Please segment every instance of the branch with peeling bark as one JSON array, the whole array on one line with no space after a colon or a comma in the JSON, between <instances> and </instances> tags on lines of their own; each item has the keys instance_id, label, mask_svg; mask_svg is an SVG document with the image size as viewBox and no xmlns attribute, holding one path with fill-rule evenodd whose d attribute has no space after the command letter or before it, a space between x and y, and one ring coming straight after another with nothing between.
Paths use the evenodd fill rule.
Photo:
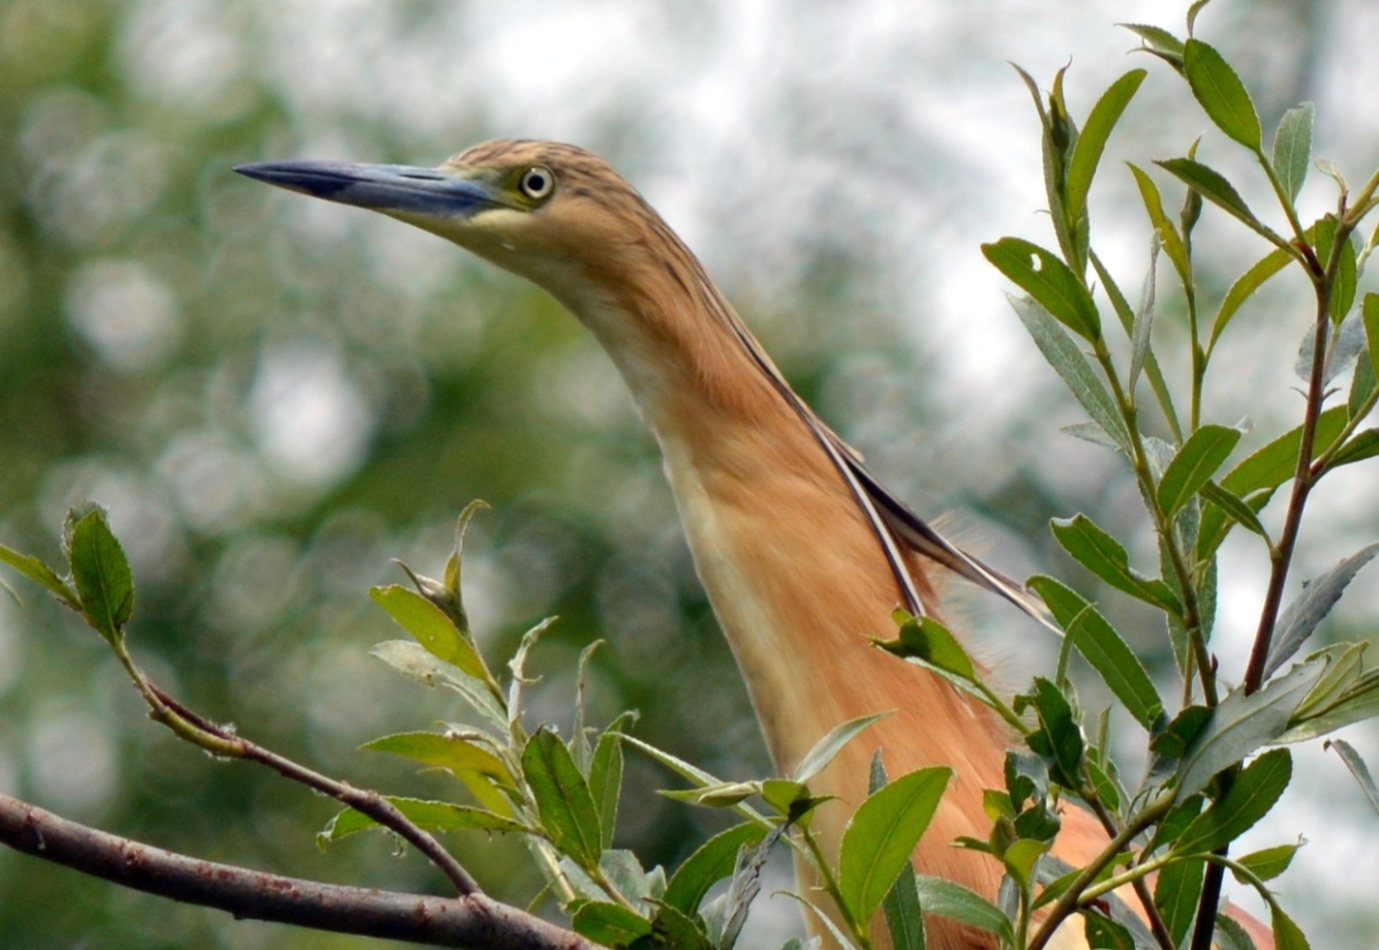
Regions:
<instances>
[{"instance_id":1,"label":"branch with peeling bark","mask_svg":"<svg viewBox=\"0 0 1379 950\"><path fill-rule=\"evenodd\" d=\"M597 945L574 933L479 893L447 898L326 884L200 860L104 832L63 818L31 804L0 794L0 842L15 850L145 893L222 910L239 917L426 945L490 950L596 950Z\"/></svg>"}]
</instances>

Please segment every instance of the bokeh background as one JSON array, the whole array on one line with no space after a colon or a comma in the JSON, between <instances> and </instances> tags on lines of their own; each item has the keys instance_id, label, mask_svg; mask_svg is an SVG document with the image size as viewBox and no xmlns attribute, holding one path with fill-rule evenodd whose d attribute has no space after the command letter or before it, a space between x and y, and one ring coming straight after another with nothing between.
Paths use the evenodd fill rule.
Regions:
<instances>
[{"instance_id":1,"label":"bokeh background","mask_svg":"<svg viewBox=\"0 0 1379 950\"><path fill-rule=\"evenodd\" d=\"M1193 105L1182 82L1113 24L1138 20L1182 31L1181 0L857 0L632 0L2 0L0 37L0 542L54 559L65 507L88 496L106 505L133 561L138 587L134 649L159 680L201 710L325 771L412 795L454 793L438 778L354 748L363 740L454 716L451 699L401 680L367 654L395 631L364 591L398 576L389 557L438 573L459 508L484 497L466 564L467 595L485 648L498 658L533 621L560 614L535 663L546 676L533 716L568 723L577 651L602 636L592 691L597 717L640 708L640 735L725 777L763 776L768 765L742 689L695 578L656 455L611 367L589 337L544 295L431 237L384 218L280 193L231 174L235 162L312 156L429 164L497 135L571 140L608 156L690 242L798 387L921 513L957 512L958 531L1012 574L1052 568L1098 596L1160 673L1170 661L1154 618L1095 586L1049 544L1047 519L1081 510L1132 539L1140 564L1154 563L1133 487L1111 454L1057 432L1080 414L1022 332L977 244L1008 233L1048 242L1034 110L1008 59L1047 83L1071 59L1067 96L1079 116L1120 71L1150 68L1093 188L1094 241L1124 287L1138 287L1148 261L1148 230L1122 160L1175 156L1203 131L1202 157L1235 175L1256 208L1269 207L1257 177ZM330 803L247 766L213 762L152 726L99 639L30 587L16 583L22 601L0 595L0 787L80 820L195 855L315 878L406 889L443 889L434 873L379 835L316 849ZM1362 181L1379 159L1379 10L1366 0L1217 0L1198 23L1247 78L1267 126L1302 99L1318 103L1317 152ZM380 944L248 922L136 895L0 850L0 944L18 948L345 948ZM1301 755L1286 805L1249 839L1259 845L1309 838L1280 890L1317 947L1367 945L1379 934L1379 823L1336 758L1312 748ZM1252 449L1299 417L1291 362L1309 313L1302 281L1281 278L1241 315L1221 351L1206 416L1226 424L1253 417ZM1371 464L1343 472L1315 504L1293 586L1379 534L1379 483ZM675 862L715 827L712 819L651 795L668 777L632 758L620 840L651 862ZM1227 546L1216 647L1229 677L1241 670L1267 568L1261 553L1239 537ZM1049 657L1051 644L1000 606L971 599L964 623L1017 684ZM1208 302L1266 249L1209 209L1197 235ZM524 903L539 887L520 847L476 838L456 845L491 891ZM1326 637L1372 637L1379 614L1373 570L1328 624ZM767 949L801 927L793 904L762 898L749 941ZM1180 302L1164 281L1159 335L1171 377L1182 379ZM1314 172L1303 201L1314 217L1335 202L1330 185ZM1373 729L1346 736L1369 755L1379 751ZM790 884L782 864L766 890Z\"/></svg>"}]
</instances>

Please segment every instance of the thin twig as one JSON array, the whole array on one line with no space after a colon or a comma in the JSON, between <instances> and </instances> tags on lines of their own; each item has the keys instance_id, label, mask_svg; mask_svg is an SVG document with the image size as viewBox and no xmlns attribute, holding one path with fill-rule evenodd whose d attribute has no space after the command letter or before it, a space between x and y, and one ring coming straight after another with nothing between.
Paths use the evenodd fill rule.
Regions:
<instances>
[{"instance_id":1,"label":"thin twig","mask_svg":"<svg viewBox=\"0 0 1379 950\"><path fill-rule=\"evenodd\" d=\"M438 946L473 948L477 950L598 950L597 946L574 933L478 893L454 899L326 884L195 859L69 821L28 803L0 794L0 842L14 849L129 888L183 902L223 910L239 918L249 918L317 929Z\"/></svg>"},{"instance_id":2,"label":"thin twig","mask_svg":"<svg viewBox=\"0 0 1379 950\"><path fill-rule=\"evenodd\" d=\"M410 843L439 869L454 885L462 897L482 895L482 888L433 835L417 826L384 797L371 790L357 788L323 775L252 742L194 712L149 682L148 687L161 703L180 717L221 742L235 745L238 757L267 766L286 778L308 786L364 814Z\"/></svg>"}]
</instances>

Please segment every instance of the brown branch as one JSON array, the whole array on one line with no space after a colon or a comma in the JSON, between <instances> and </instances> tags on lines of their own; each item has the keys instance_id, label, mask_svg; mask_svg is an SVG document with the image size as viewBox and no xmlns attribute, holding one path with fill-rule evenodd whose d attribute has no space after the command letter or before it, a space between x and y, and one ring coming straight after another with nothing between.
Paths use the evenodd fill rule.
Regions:
<instances>
[{"instance_id":1,"label":"brown branch","mask_svg":"<svg viewBox=\"0 0 1379 950\"><path fill-rule=\"evenodd\" d=\"M598 946L576 934L478 893L450 899L320 883L200 860L110 834L62 818L35 806L0 793L0 842L14 849L129 888L183 902L223 910L236 916L323 930L437 946L473 948L477 950L599 950Z\"/></svg>"}]
</instances>

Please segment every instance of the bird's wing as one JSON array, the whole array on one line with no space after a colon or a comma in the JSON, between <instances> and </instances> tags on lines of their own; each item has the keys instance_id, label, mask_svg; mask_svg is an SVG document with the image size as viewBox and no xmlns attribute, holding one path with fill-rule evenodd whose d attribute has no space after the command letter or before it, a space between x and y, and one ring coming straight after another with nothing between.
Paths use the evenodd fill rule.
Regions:
<instances>
[{"instance_id":1,"label":"bird's wing","mask_svg":"<svg viewBox=\"0 0 1379 950\"><path fill-rule=\"evenodd\" d=\"M720 317L729 327L762 373L811 430L844 478L875 533L912 614L922 616L925 611L899 545L906 546L985 589L998 594L1043 625L1061 634L1041 602L1015 581L953 545L885 487L863 464L861 455L839 437L798 396L738 316L708 281L704 288Z\"/></svg>"}]
</instances>

